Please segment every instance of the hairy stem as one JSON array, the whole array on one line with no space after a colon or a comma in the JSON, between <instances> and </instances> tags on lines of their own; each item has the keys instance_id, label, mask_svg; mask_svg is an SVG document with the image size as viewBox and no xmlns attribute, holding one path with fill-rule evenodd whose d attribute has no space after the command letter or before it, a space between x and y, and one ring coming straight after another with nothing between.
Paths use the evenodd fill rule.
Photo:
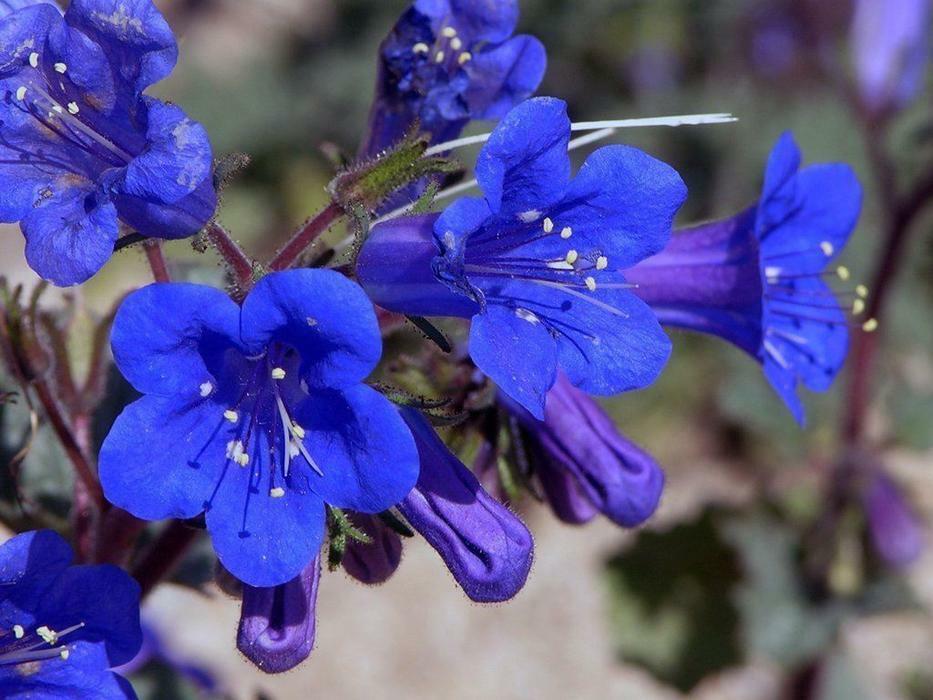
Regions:
<instances>
[{"instance_id":1,"label":"hairy stem","mask_svg":"<svg viewBox=\"0 0 933 700\"><path fill-rule=\"evenodd\" d=\"M343 211L337 204L333 202L308 221L276 255L269 264L269 270L283 270L291 267L308 246L322 234L338 219L343 215Z\"/></svg>"},{"instance_id":2,"label":"hairy stem","mask_svg":"<svg viewBox=\"0 0 933 700\"><path fill-rule=\"evenodd\" d=\"M161 241L155 240L150 240L143 244L148 262L152 271L153 277L156 282L166 283L171 281L162 247Z\"/></svg>"},{"instance_id":3,"label":"hairy stem","mask_svg":"<svg viewBox=\"0 0 933 700\"><path fill-rule=\"evenodd\" d=\"M207 225L205 231L211 243L226 263L233 277L236 284L244 294L249 290L253 283L254 263L223 227L214 220Z\"/></svg>"}]
</instances>

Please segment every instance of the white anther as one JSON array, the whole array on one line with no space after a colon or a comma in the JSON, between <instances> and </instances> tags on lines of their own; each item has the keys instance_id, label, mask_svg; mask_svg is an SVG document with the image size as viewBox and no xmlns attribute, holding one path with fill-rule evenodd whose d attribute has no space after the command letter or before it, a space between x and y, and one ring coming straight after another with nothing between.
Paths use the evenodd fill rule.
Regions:
<instances>
[{"instance_id":1,"label":"white anther","mask_svg":"<svg viewBox=\"0 0 933 700\"><path fill-rule=\"evenodd\" d=\"M70 652L67 648L63 647L60 651L59 654L62 660L66 660L70 657Z\"/></svg>"},{"instance_id":2,"label":"white anther","mask_svg":"<svg viewBox=\"0 0 933 700\"><path fill-rule=\"evenodd\" d=\"M545 217L543 224L543 229L545 233L551 233L554 228L554 223L549 217Z\"/></svg>"},{"instance_id":3,"label":"white anther","mask_svg":"<svg viewBox=\"0 0 933 700\"><path fill-rule=\"evenodd\" d=\"M279 498L284 497L285 493L284 488L280 487L275 487L269 490L269 495L273 498Z\"/></svg>"},{"instance_id":4,"label":"white anther","mask_svg":"<svg viewBox=\"0 0 933 700\"><path fill-rule=\"evenodd\" d=\"M200 397L205 397L209 396L212 392L214 387L211 382L205 382L199 385Z\"/></svg>"},{"instance_id":5,"label":"white anther","mask_svg":"<svg viewBox=\"0 0 933 700\"><path fill-rule=\"evenodd\" d=\"M566 240L571 237L573 232L571 227L568 226L563 228L560 233L561 238Z\"/></svg>"},{"instance_id":6,"label":"white anther","mask_svg":"<svg viewBox=\"0 0 933 700\"><path fill-rule=\"evenodd\" d=\"M860 284L855 287L855 291L858 296L862 298L867 298L868 294L868 289L864 284Z\"/></svg>"},{"instance_id":7,"label":"white anther","mask_svg":"<svg viewBox=\"0 0 933 700\"><path fill-rule=\"evenodd\" d=\"M24 100L27 93L27 88L24 86L22 86L17 89L16 93L16 99L20 101Z\"/></svg>"},{"instance_id":8,"label":"white anther","mask_svg":"<svg viewBox=\"0 0 933 700\"><path fill-rule=\"evenodd\" d=\"M305 430L299 425L293 423L290 427L293 434L300 440L304 438L306 434Z\"/></svg>"},{"instance_id":9,"label":"white anther","mask_svg":"<svg viewBox=\"0 0 933 700\"><path fill-rule=\"evenodd\" d=\"M38 67L39 55L37 52L32 52L29 56L28 60L31 67L36 68Z\"/></svg>"},{"instance_id":10,"label":"white anther","mask_svg":"<svg viewBox=\"0 0 933 700\"><path fill-rule=\"evenodd\" d=\"M272 379L276 380L280 380L285 378L286 374L285 369L278 367L272 368L271 375Z\"/></svg>"},{"instance_id":11,"label":"white anther","mask_svg":"<svg viewBox=\"0 0 933 700\"><path fill-rule=\"evenodd\" d=\"M769 282L776 281L780 277L781 273L781 268L776 266L765 266L765 275Z\"/></svg>"},{"instance_id":12,"label":"white anther","mask_svg":"<svg viewBox=\"0 0 933 700\"><path fill-rule=\"evenodd\" d=\"M68 103L67 108L70 114L75 115L79 113L79 107L76 102L73 101Z\"/></svg>"},{"instance_id":13,"label":"white anther","mask_svg":"<svg viewBox=\"0 0 933 700\"><path fill-rule=\"evenodd\" d=\"M463 65L472 60L473 56L470 52L462 52L458 57L458 64L462 66Z\"/></svg>"},{"instance_id":14,"label":"white anther","mask_svg":"<svg viewBox=\"0 0 933 700\"><path fill-rule=\"evenodd\" d=\"M61 105L57 104L54 104L52 108L53 111L58 114L63 114L64 110Z\"/></svg>"},{"instance_id":15,"label":"white anther","mask_svg":"<svg viewBox=\"0 0 933 700\"><path fill-rule=\"evenodd\" d=\"M840 280L847 281L850 277L850 272L846 266L840 266L836 268L836 272Z\"/></svg>"},{"instance_id":16,"label":"white anther","mask_svg":"<svg viewBox=\"0 0 933 700\"><path fill-rule=\"evenodd\" d=\"M306 317L306 323L309 327L313 327L317 325L318 321L314 318L309 316L310 317Z\"/></svg>"},{"instance_id":17,"label":"white anther","mask_svg":"<svg viewBox=\"0 0 933 700\"><path fill-rule=\"evenodd\" d=\"M426 43L422 42L418 42L412 47L412 51L417 54L428 54L430 51L430 47Z\"/></svg>"},{"instance_id":18,"label":"white anther","mask_svg":"<svg viewBox=\"0 0 933 700\"><path fill-rule=\"evenodd\" d=\"M36 629L36 634L43 639L43 640L50 645L54 645L58 638L58 634L47 626L43 625Z\"/></svg>"},{"instance_id":19,"label":"white anther","mask_svg":"<svg viewBox=\"0 0 933 700\"><path fill-rule=\"evenodd\" d=\"M605 256L598 256L596 263L596 270L603 270L607 268L608 264L608 258Z\"/></svg>"},{"instance_id":20,"label":"white anther","mask_svg":"<svg viewBox=\"0 0 933 700\"><path fill-rule=\"evenodd\" d=\"M295 458L300 454L300 450L297 444L289 439L288 447L287 447L289 458Z\"/></svg>"},{"instance_id":21,"label":"white anther","mask_svg":"<svg viewBox=\"0 0 933 700\"><path fill-rule=\"evenodd\" d=\"M445 52L443 51L438 51L436 55L435 56L435 62L439 64L443 62L445 58Z\"/></svg>"},{"instance_id":22,"label":"white anther","mask_svg":"<svg viewBox=\"0 0 933 700\"><path fill-rule=\"evenodd\" d=\"M828 257L833 255L835 249L831 242L827 241L820 242L820 248L824 254Z\"/></svg>"},{"instance_id":23,"label":"white anther","mask_svg":"<svg viewBox=\"0 0 933 700\"><path fill-rule=\"evenodd\" d=\"M251 459L248 454L244 452L244 453L238 455L233 458L238 465L242 467L246 467Z\"/></svg>"},{"instance_id":24,"label":"white anther","mask_svg":"<svg viewBox=\"0 0 933 700\"><path fill-rule=\"evenodd\" d=\"M597 284L595 278L590 276L584 279L585 284L589 291L593 292L597 289Z\"/></svg>"},{"instance_id":25,"label":"white anther","mask_svg":"<svg viewBox=\"0 0 933 700\"><path fill-rule=\"evenodd\" d=\"M853 315L857 316L864 312L866 306L864 300L860 298L853 299L852 312Z\"/></svg>"},{"instance_id":26,"label":"white anther","mask_svg":"<svg viewBox=\"0 0 933 700\"><path fill-rule=\"evenodd\" d=\"M866 320L862 326L862 330L867 333L871 333L877 330L879 324L877 320L873 318Z\"/></svg>"},{"instance_id":27,"label":"white anther","mask_svg":"<svg viewBox=\"0 0 933 700\"><path fill-rule=\"evenodd\" d=\"M573 265L577 260L579 256L578 252L575 249L571 249L566 255L565 260L568 264Z\"/></svg>"},{"instance_id":28,"label":"white anther","mask_svg":"<svg viewBox=\"0 0 933 700\"><path fill-rule=\"evenodd\" d=\"M562 270L574 270L573 265L569 263L565 260L559 260L555 261L548 261L546 264L547 267L551 269Z\"/></svg>"},{"instance_id":29,"label":"white anther","mask_svg":"<svg viewBox=\"0 0 933 700\"><path fill-rule=\"evenodd\" d=\"M56 62L54 65L54 70L60 74L65 74L67 70L67 65L62 62Z\"/></svg>"},{"instance_id":30,"label":"white anther","mask_svg":"<svg viewBox=\"0 0 933 700\"><path fill-rule=\"evenodd\" d=\"M517 215L519 220L524 223L530 223L535 221L540 218L541 212L534 210L527 210L529 211L522 212Z\"/></svg>"},{"instance_id":31,"label":"white anther","mask_svg":"<svg viewBox=\"0 0 933 700\"><path fill-rule=\"evenodd\" d=\"M457 30L450 26L445 26L441 31L442 36L448 38L452 38L457 36Z\"/></svg>"},{"instance_id":32,"label":"white anther","mask_svg":"<svg viewBox=\"0 0 933 700\"><path fill-rule=\"evenodd\" d=\"M526 309L522 308L517 308L515 311L515 315L519 318L528 322L534 325L540 322L540 319L532 312Z\"/></svg>"},{"instance_id":33,"label":"white anther","mask_svg":"<svg viewBox=\"0 0 933 700\"><path fill-rule=\"evenodd\" d=\"M463 42L459 37L453 37L450 42L450 46L454 51L458 51L462 48Z\"/></svg>"},{"instance_id":34,"label":"white anther","mask_svg":"<svg viewBox=\"0 0 933 700\"><path fill-rule=\"evenodd\" d=\"M229 409L223 412L223 416L226 420L232 423L236 423L238 421L239 417L238 413L233 410Z\"/></svg>"},{"instance_id":35,"label":"white anther","mask_svg":"<svg viewBox=\"0 0 933 700\"><path fill-rule=\"evenodd\" d=\"M15 639L21 639L25 636L25 631L23 627L19 624L15 624L12 629Z\"/></svg>"}]
</instances>

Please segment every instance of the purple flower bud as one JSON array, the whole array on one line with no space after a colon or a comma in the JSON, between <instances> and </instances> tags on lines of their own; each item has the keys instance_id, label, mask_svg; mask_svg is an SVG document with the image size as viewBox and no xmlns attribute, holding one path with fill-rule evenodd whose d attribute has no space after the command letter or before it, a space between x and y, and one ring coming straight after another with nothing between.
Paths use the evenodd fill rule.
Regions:
<instances>
[{"instance_id":1,"label":"purple flower bud","mask_svg":"<svg viewBox=\"0 0 933 700\"><path fill-rule=\"evenodd\" d=\"M281 673L296 666L308 657L313 647L315 634L315 609L320 573L320 562L318 556L297 577L286 583L274 587L260 588L244 584L241 614L237 637L237 648L254 664L265 673Z\"/></svg>"},{"instance_id":2,"label":"purple flower bud","mask_svg":"<svg viewBox=\"0 0 933 700\"><path fill-rule=\"evenodd\" d=\"M582 491L572 473L559 464L552 463L549 455L540 449L533 449L537 476L543 490L544 496L554 513L561 521L573 525L583 524L592 520L600 511Z\"/></svg>"},{"instance_id":3,"label":"purple flower bud","mask_svg":"<svg viewBox=\"0 0 933 700\"><path fill-rule=\"evenodd\" d=\"M347 516L356 528L361 530L372 538L372 542L368 544L348 538L342 564L347 573L361 582L370 585L381 584L388 580L396 570L401 560L402 544L400 536L374 516L348 511Z\"/></svg>"},{"instance_id":4,"label":"purple flower bud","mask_svg":"<svg viewBox=\"0 0 933 700\"><path fill-rule=\"evenodd\" d=\"M547 398L544 421L539 421L512 399L500 391L499 402L516 417L531 439L531 448L539 459L538 467L543 487L558 516L568 522L584 522L588 519L586 510L580 505L580 495L584 496L596 509L614 522L624 527L632 527L643 522L656 511L664 484L664 473L651 456L620 434L612 420L592 398L572 385L566 376L560 373ZM558 497L555 491L560 487L554 472L563 472L573 478L564 480L565 493ZM567 491L569 484L580 490L578 494Z\"/></svg>"},{"instance_id":5,"label":"purple flower bud","mask_svg":"<svg viewBox=\"0 0 933 700\"><path fill-rule=\"evenodd\" d=\"M876 552L888 565L898 568L904 568L912 564L921 554L924 542L921 523L896 482L883 472L879 471L873 477L863 496L864 504L872 543Z\"/></svg>"},{"instance_id":6,"label":"purple flower bud","mask_svg":"<svg viewBox=\"0 0 933 700\"><path fill-rule=\"evenodd\" d=\"M472 600L479 602L499 602L512 598L524 585L531 567L533 556L533 537L518 517L483 490L476 478L447 448L424 418L413 409L402 409L402 413L416 441L421 463L421 470L416 488L397 506L405 518L438 552L458 583Z\"/></svg>"}]
</instances>

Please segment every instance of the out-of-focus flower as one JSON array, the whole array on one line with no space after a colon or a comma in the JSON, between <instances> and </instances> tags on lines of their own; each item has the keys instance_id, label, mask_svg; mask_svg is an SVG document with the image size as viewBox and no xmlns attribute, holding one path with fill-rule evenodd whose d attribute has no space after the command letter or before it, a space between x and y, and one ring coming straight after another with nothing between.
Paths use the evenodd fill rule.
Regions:
<instances>
[{"instance_id":1,"label":"out-of-focus flower","mask_svg":"<svg viewBox=\"0 0 933 700\"><path fill-rule=\"evenodd\" d=\"M647 520L656 510L664 485L664 474L652 457L620 434L611 419L593 399L572 385L563 374L559 374L554 386L548 394L544 421L538 421L507 395L499 394L499 401L520 423L527 437L526 443L544 492L556 515L563 521L575 524L588 521L598 511L622 527L633 527Z\"/></svg>"},{"instance_id":2,"label":"out-of-focus flower","mask_svg":"<svg viewBox=\"0 0 933 700\"><path fill-rule=\"evenodd\" d=\"M819 164L799 170L801 155L790 133L782 135L768 161L762 198L756 205L731 218L691 228L674 236L664 251L629 269L626 279L637 286L635 293L648 302L663 324L716 335L746 351L761 363L766 377L800 423L804 422L804 408L795 391L799 382L814 391L827 390L844 362L848 347L848 322L834 292L823 279L827 265L840 254L858 220L861 204L861 189L853 170L845 164ZM852 311L857 314L863 310L865 289L859 284ZM848 280L848 269L839 266L836 273ZM874 328L869 320L866 330Z\"/></svg>"},{"instance_id":3,"label":"out-of-focus flower","mask_svg":"<svg viewBox=\"0 0 933 700\"><path fill-rule=\"evenodd\" d=\"M176 238L194 235L212 215L217 202L211 178L212 154L206 131L178 107L141 94L145 88L169 75L177 58L177 45L169 27L151 1L74 0L63 15L53 3L32 4L0 17L0 222L19 222L27 241L25 254L31 267L41 276L62 287L82 282L97 272L111 256L121 222L149 237Z\"/></svg>"},{"instance_id":4,"label":"out-of-focus flower","mask_svg":"<svg viewBox=\"0 0 933 700\"><path fill-rule=\"evenodd\" d=\"M670 344L650 309L629 290L622 271L661 250L669 238L673 218L687 192L675 170L634 148L613 145L593 152L573 179L567 147L571 128L564 102L551 98L534 98L514 109L500 122L477 158L476 173L485 198L461 198L438 215L399 218L374 227L358 258L358 278L375 302L387 309L408 314L472 317L469 351L477 366L534 416L543 419L546 394L557 379L558 366L576 386L592 394L608 395L651 384L669 356Z\"/></svg>"},{"instance_id":5,"label":"out-of-focus flower","mask_svg":"<svg viewBox=\"0 0 933 700\"><path fill-rule=\"evenodd\" d=\"M118 368L143 397L123 410L100 449L100 475L105 494L110 501L142 519L190 518L206 511L206 523L221 562L238 579L254 587L271 587L294 579L317 555L324 537L324 503L363 512L381 512L405 497L417 479L418 454L410 434L391 402L361 381L375 368L381 353L381 337L373 308L357 284L330 270L295 270L268 275L259 281L239 307L218 289L192 284L156 284L132 293L122 304L113 323L112 346Z\"/></svg>"},{"instance_id":6,"label":"out-of-focus flower","mask_svg":"<svg viewBox=\"0 0 933 700\"><path fill-rule=\"evenodd\" d=\"M159 623L144 611L142 623L142 645L139 651L131 661L116 668L114 670L124 676L129 676L143 669L151 662L162 663L187 679L200 690L210 693L218 691L218 683L212 672L179 651L174 650L161 631Z\"/></svg>"},{"instance_id":7,"label":"out-of-focus flower","mask_svg":"<svg viewBox=\"0 0 933 700\"><path fill-rule=\"evenodd\" d=\"M471 599L478 602L497 602L510 599L523 587L531 567L533 556L533 540L529 531L517 516L483 490L476 478L448 449L423 417L412 409L401 409L415 439L421 460L421 469L417 485L397 507L404 517L438 552L457 582Z\"/></svg>"},{"instance_id":8,"label":"out-of-focus flower","mask_svg":"<svg viewBox=\"0 0 933 700\"><path fill-rule=\"evenodd\" d=\"M860 96L865 106L876 115L902 108L914 98L921 87L929 56L930 0L856 0L856 9L852 27L853 58Z\"/></svg>"},{"instance_id":9,"label":"out-of-focus flower","mask_svg":"<svg viewBox=\"0 0 933 700\"><path fill-rule=\"evenodd\" d=\"M309 656L313 648L315 638L317 593L320 577L320 561L316 558L295 579L274 587L258 588L247 585L243 586L243 596L240 620L237 637L237 648L254 664L265 673L280 673L295 667Z\"/></svg>"},{"instance_id":10,"label":"out-of-focus flower","mask_svg":"<svg viewBox=\"0 0 933 700\"><path fill-rule=\"evenodd\" d=\"M906 567L913 563L922 553L924 540L921 522L898 485L884 471L877 471L871 478L863 496L863 502L873 547L883 561L893 567L900 568Z\"/></svg>"},{"instance_id":11,"label":"out-of-focus flower","mask_svg":"<svg viewBox=\"0 0 933 700\"><path fill-rule=\"evenodd\" d=\"M115 566L71 566L72 554L70 547L59 535L50 531L33 531L16 536L0 547L0 696L8 700L25 700L35 698L98 698L104 700L136 697L128 681L109 670L131 660L139 650L142 640L139 618L139 585L124 572Z\"/></svg>"},{"instance_id":12,"label":"out-of-focus flower","mask_svg":"<svg viewBox=\"0 0 933 700\"><path fill-rule=\"evenodd\" d=\"M380 48L378 76L368 135L361 149L361 156L372 156L401 139L415 123L437 143L455 138L471 119L500 119L515 105L535 92L543 77L546 65L545 49L539 40L529 36L511 37L518 20L518 0L416 0L400 19Z\"/></svg>"}]
</instances>

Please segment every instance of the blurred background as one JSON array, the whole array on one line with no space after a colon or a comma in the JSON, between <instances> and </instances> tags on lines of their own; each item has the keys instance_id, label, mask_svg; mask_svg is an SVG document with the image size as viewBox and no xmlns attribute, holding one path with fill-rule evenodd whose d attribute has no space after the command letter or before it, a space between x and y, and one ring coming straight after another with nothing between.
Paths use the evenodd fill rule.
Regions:
<instances>
[{"instance_id":1,"label":"blurred background","mask_svg":"<svg viewBox=\"0 0 933 700\"><path fill-rule=\"evenodd\" d=\"M830 393L808 396L809 427L800 430L749 358L716 340L675 333L673 359L656 386L606 403L626 435L648 449L666 468L668 486L658 515L637 532L624 532L601 518L580 529L562 525L532 500L517 505L537 539L536 563L525 590L510 604L485 607L470 603L424 541L407 542L401 569L384 586L368 589L339 571L322 577L316 648L304 666L278 677L264 676L239 657L233 645L239 604L212 587L162 586L144 612L166 652L135 679L142 698L527 698L904 699L933 699L933 556L928 548L933 512L933 215L916 219L883 322L882 350L874 370L868 428L874 456L897 486L892 546L905 545L910 556L885 557L884 542L871 547L869 509L849 508L830 536L818 586L810 577L809 552L840 457L839 434L845 374ZM933 168L933 94L922 86L884 123L868 118L853 99L852 2L828 0L523 0L519 31L536 35L547 45L550 66L540 93L567 99L573 119L583 120L731 111L740 121L729 125L626 131L615 138L640 147L678 168L691 190L680 224L733 214L758 197L766 155L782 131L793 130L808 162L845 161L854 167L867 190L863 214L844 259L856 279L867 279L880 254L886 220L872 148L883 148L903 189ZM371 102L378 44L408 3L401 0L156 0L181 39L181 65L156 92L178 102L208 129L217 154L248 153L252 164L225 189L220 219L250 251L269 250L328 200L323 189L335 172L329 153L354 153ZM74 298L82 313L97 314L149 274L141 253L132 249L119 255ZM177 271L191 279L217 279L221 271L181 241L166 246ZM23 246L14 226L0 236L3 273L28 282L31 272L15 269ZM37 488L54 490L63 479L48 476ZM895 14L904 3L877 1ZM187 666L188 677L168 673L168 669ZM209 678L215 694L197 690ZM196 562L182 574L197 578Z\"/></svg>"}]
</instances>

